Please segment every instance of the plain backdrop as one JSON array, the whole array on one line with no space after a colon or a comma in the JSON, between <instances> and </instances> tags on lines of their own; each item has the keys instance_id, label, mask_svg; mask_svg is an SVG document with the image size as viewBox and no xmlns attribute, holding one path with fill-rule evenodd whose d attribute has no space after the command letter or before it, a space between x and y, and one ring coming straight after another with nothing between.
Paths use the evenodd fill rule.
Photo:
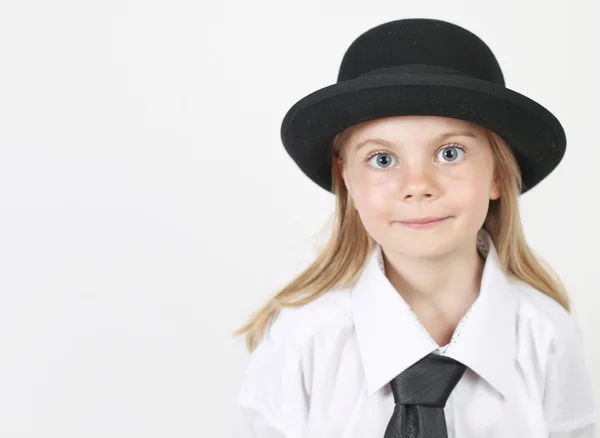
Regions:
<instances>
[{"instance_id":1,"label":"plain backdrop","mask_svg":"<svg viewBox=\"0 0 600 438\"><path fill-rule=\"evenodd\" d=\"M378 24L400 18L437 18L457 23L476 33L491 47L500 62L508 86L547 106L562 122L568 136L567 154L556 172L520 199L526 235L531 246L553 266L568 287L585 340L586 358L600 400L600 328L599 209L600 161L598 59L600 7L597 1L550 2L543 0L488 2L477 0L431 1L228 1L2 1L0 8L0 437L37 437L230 437L233 402L249 357L242 340L231 335L255 310L309 264L326 238L334 198L303 175L283 149L279 135L280 122L290 105L314 90L334 83L344 51L359 34Z\"/></svg>"}]
</instances>

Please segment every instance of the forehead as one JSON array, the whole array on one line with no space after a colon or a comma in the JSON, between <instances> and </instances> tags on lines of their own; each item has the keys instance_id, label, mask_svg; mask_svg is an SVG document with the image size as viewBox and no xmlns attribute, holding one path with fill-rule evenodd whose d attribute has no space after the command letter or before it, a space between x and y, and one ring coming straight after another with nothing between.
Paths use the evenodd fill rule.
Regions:
<instances>
[{"instance_id":1,"label":"forehead","mask_svg":"<svg viewBox=\"0 0 600 438\"><path fill-rule=\"evenodd\" d=\"M438 137L443 134L454 132L470 132L481 138L485 138L485 131L483 127L472 122L450 118L434 116L396 116L378 119L360 124L351 133L348 140L350 145L354 145L369 138L375 137L393 142L402 143L403 140L417 141L421 140L426 141Z\"/></svg>"}]
</instances>

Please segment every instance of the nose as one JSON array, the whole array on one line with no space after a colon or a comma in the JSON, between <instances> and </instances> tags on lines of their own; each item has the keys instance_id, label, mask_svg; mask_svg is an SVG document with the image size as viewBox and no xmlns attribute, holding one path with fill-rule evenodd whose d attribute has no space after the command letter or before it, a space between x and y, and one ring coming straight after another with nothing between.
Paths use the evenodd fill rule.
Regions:
<instances>
[{"instance_id":1,"label":"nose","mask_svg":"<svg viewBox=\"0 0 600 438\"><path fill-rule=\"evenodd\" d=\"M409 201L415 201L432 200L439 197L441 191L435 177L435 169L425 163L413 163L411 166L407 165L404 170L402 177L401 186L400 190L402 199Z\"/></svg>"}]
</instances>

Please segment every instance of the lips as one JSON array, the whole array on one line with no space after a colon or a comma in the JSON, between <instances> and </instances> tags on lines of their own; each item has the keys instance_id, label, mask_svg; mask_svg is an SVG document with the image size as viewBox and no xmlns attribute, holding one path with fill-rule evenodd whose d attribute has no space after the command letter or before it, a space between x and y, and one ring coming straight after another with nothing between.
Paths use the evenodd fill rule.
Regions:
<instances>
[{"instance_id":1,"label":"lips","mask_svg":"<svg viewBox=\"0 0 600 438\"><path fill-rule=\"evenodd\" d=\"M426 217L424 218L415 218L404 221L398 221L397 223L404 227L409 228L415 230L425 230L429 229L434 228L446 222L450 217Z\"/></svg>"},{"instance_id":2,"label":"lips","mask_svg":"<svg viewBox=\"0 0 600 438\"><path fill-rule=\"evenodd\" d=\"M425 224L442 220L443 219L448 218L446 217L427 217L423 218L419 218L411 219L401 221L397 221L406 224Z\"/></svg>"}]
</instances>

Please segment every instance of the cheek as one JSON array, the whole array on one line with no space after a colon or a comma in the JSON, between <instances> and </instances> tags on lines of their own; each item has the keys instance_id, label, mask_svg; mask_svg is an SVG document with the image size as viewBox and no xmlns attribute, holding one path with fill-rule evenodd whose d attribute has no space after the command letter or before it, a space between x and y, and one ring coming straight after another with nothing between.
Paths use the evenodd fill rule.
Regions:
<instances>
[{"instance_id":1,"label":"cheek","mask_svg":"<svg viewBox=\"0 0 600 438\"><path fill-rule=\"evenodd\" d=\"M479 221L485 219L489 207L491 182L485 177L478 177L471 179L469 178L455 184L457 185L447 193L452 197L454 206L464 212L468 212Z\"/></svg>"},{"instance_id":2,"label":"cheek","mask_svg":"<svg viewBox=\"0 0 600 438\"><path fill-rule=\"evenodd\" d=\"M393 191L384 189L386 188L379 185L366 184L362 183L355 186L355 190L353 198L356 208L365 226L369 228L370 224L381 223L382 220L386 220L391 217L394 200Z\"/></svg>"}]
</instances>

